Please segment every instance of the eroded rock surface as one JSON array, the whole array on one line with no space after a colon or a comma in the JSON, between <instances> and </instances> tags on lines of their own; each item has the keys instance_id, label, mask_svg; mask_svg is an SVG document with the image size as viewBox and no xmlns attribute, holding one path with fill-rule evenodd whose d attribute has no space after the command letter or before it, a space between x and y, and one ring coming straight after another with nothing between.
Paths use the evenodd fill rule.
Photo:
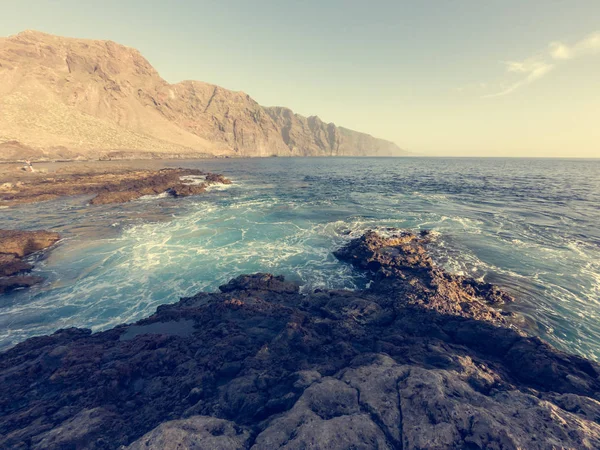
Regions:
<instances>
[{"instance_id":1,"label":"eroded rock surface","mask_svg":"<svg viewBox=\"0 0 600 450\"><path fill-rule=\"evenodd\" d=\"M33 269L33 265L28 262L23 261L24 258L48 248L56 243L60 238L58 233L43 231L32 231L0 230L0 294L19 288L28 287L41 282L43 278L30 275L29 272Z\"/></svg>"},{"instance_id":2,"label":"eroded rock surface","mask_svg":"<svg viewBox=\"0 0 600 450\"><path fill-rule=\"evenodd\" d=\"M160 306L154 315L138 323L98 333L77 329L61 330L52 335L29 339L0 355L0 447L20 449L90 448L160 448L327 449L497 449L600 448L600 367L595 363L557 350L511 325L510 319L492 306L511 298L499 288L448 274L435 267L427 253L427 239L405 232L386 238L369 232L337 253L340 258L351 261L373 279L370 288L360 292L319 290L304 296L294 284L268 274L242 275L222 287L220 293L201 293L173 304Z\"/></svg>"}]
</instances>

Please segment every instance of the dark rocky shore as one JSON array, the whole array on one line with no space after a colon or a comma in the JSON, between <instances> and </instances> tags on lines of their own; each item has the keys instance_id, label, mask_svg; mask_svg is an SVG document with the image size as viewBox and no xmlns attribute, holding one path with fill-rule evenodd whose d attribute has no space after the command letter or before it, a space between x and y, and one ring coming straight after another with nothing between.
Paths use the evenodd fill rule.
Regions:
<instances>
[{"instance_id":1,"label":"dark rocky shore","mask_svg":"<svg viewBox=\"0 0 600 450\"><path fill-rule=\"evenodd\" d=\"M160 306L154 315L137 323L94 334L88 330L69 329L25 341L0 355L0 448L21 449L171 449L501 449L600 448L600 367L594 362L560 352L513 326L511 316L496 308L512 298L497 287L447 273L434 266L427 252L427 237L402 232L388 238L369 232L337 252L338 257L367 272L372 281L368 289L356 292L319 290L303 296L296 285L269 274L242 275L221 287L221 293L201 293L171 305Z\"/></svg>"},{"instance_id":2,"label":"dark rocky shore","mask_svg":"<svg viewBox=\"0 0 600 450\"><path fill-rule=\"evenodd\" d=\"M60 238L58 233L43 231L30 231L0 230L0 294L16 289L27 287L40 283L44 279L30 274L34 266L29 262L23 260L54 245Z\"/></svg>"}]
</instances>

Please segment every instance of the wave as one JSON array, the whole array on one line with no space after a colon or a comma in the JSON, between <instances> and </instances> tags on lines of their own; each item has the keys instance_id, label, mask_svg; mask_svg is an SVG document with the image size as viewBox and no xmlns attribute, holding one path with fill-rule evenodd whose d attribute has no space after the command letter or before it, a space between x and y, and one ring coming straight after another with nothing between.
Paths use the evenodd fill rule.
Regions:
<instances>
[{"instance_id":1,"label":"wave","mask_svg":"<svg viewBox=\"0 0 600 450\"><path fill-rule=\"evenodd\" d=\"M81 198L11 209L9 214L0 214L0 228L55 228L68 238L35 271L48 279L47 284L12 294L0 306L0 346L67 326L83 326L98 330L152 314L156 306L202 290L215 291L219 285L242 273L265 271L283 274L302 285L304 292L315 288L358 289L365 287L368 280L334 258L331 252L370 228L386 234L391 227L431 231L433 258L447 270L504 285L520 299L513 306L546 338L564 349L600 359L600 265L600 250L597 229L597 209L563 201L569 192L553 177L554 194L550 196L529 179L530 168L515 179L519 167L500 173L493 162L451 164L422 161L405 170L410 161L387 162L371 161L367 175L354 167L344 168L343 161L328 166L326 160L301 160L288 167L289 160L275 159L253 161L247 170L233 162L219 162L213 167L204 167L208 162L197 162L199 169L231 173L234 185L213 185L207 195L157 202L153 196L123 205L91 208ZM203 176L184 181L200 184Z\"/></svg>"}]
</instances>

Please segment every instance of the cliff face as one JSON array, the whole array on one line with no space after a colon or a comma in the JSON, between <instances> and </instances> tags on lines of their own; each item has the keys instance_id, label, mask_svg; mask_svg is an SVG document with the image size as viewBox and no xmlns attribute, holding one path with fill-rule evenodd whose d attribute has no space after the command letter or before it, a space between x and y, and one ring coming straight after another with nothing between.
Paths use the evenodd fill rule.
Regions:
<instances>
[{"instance_id":1,"label":"cliff face","mask_svg":"<svg viewBox=\"0 0 600 450\"><path fill-rule=\"evenodd\" d=\"M401 150L393 144L367 135L325 124L315 117L306 119L282 108L263 108L247 94L196 81L186 81L175 84L168 84L138 51L112 42L65 38L33 31L27 31L7 38L0 38L0 144L7 142L32 148L46 157L54 158L67 154L71 157L97 158L112 152L125 152L134 156L149 153L164 155L204 156L217 155L244 156L357 155L401 154ZM14 159L13 154L0 148L0 159Z\"/></svg>"},{"instance_id":2,"label":"cliff face","mask_svg":"<svg viewBox=\"0 0 600 450\"><path fill-rule=\"evenodd\" d=\"M392 142L375 138L367 134L336 126L332 123L325 123L316 116L312 116L307 118L295 113L290 109L282 107L266 107L266 111L277 125L280 130L282 138L292 153L305 156L317 155L324 156L392 156L402 154L402 150Z\"/></svg>"}]
</instances>

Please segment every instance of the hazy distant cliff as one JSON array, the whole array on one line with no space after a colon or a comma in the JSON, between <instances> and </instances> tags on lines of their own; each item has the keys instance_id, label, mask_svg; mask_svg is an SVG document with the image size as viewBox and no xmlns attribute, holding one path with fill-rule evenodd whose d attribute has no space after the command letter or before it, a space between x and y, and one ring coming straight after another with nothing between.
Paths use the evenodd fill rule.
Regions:
<instances>
[{"instance_id":1,"label":"hazy distant cliff","mask_svg":"<svg viewBox=\"0 0 600 450\"><path fill-rule=\"evenodd\" d=\"M293 153L306 156L313 155L341 156L346 155L397 155L403 152L392 142L375 138L367 134L336 126L332 123L325 123L315 116L307 117L296 114L288 108L278 107L269 107L264 108L275 122L285 143Z\"/></svg>"},{"instance_id":2,"label":"hazy distant cliff","mask_svg":"<svg viewBox=\"0 0 600 450\"><path fill-rule=\"evenodd\" d=\"M13 159L15 155L30 152L33 156L62 157L81 156L95 158L114 151L131 155L140 153L191 156L226 155L232 156L385 155L404 153L395 144L361 133L324 123L316 117L304 118L285 108L263 108L248 95L198 81L186 81L175 84L168 84L138 51L112 42L66 38L33 31L28 31L6 38L0 38L0 159Z\"/></svg>"}]
</instances>

